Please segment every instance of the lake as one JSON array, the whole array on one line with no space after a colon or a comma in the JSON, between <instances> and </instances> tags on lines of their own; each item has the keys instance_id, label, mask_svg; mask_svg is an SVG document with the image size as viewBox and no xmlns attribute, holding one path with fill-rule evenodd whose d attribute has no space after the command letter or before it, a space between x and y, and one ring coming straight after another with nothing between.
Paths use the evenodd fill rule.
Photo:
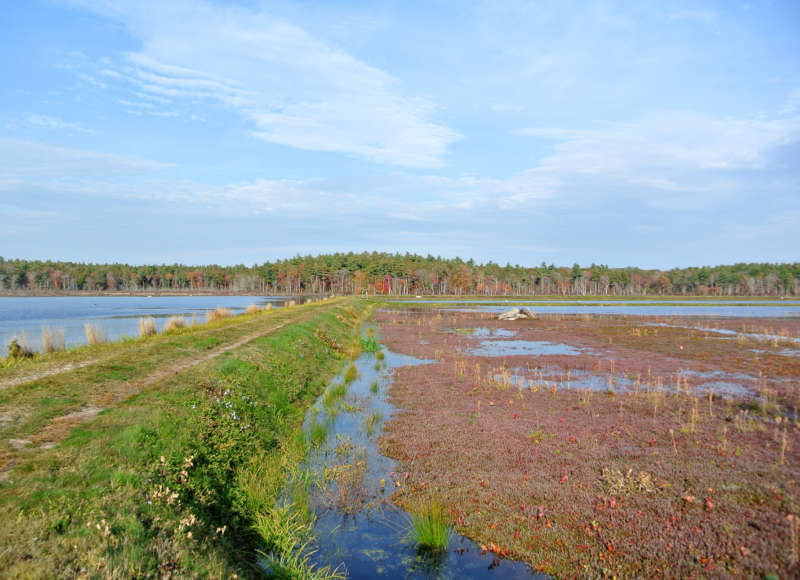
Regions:
<instances>
[{"instance_id":1,"label":"lake","mask_svg":"<svg viewBox=\"0 0 800 580\"><path fill-rule=\"evenodd\" d=\"M29 347L40 351L42 327L48 327L58 333L63 332L67 347L86 343L84 323L96 324L104 330L109 341L127 336L134 337L139 335L138 322L140 318L150 316L156 319L160 330L171 316L184 316L187 324L191 324L193 314L204 323L206 311L224 307L241 314L248 305L255 304L262 307L269 303L279 308L292 297L248 296L170 296L166 297L122 296L72 296L68 297L0 297L0 345L3 349L0 356L4 355L8 341L24 333Z\"/></svg>"}]
</instances>

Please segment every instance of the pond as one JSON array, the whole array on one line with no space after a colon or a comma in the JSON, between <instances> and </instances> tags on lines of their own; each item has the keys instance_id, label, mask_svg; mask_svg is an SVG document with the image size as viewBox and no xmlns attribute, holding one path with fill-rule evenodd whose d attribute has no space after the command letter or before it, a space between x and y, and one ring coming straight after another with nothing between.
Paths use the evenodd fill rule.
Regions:
<instances>
[{"instance_id":1,"label":"pond","mask_svg":"<svg viewBox=\"0 0 800 580\"><path fill-rule=\"evenodd\" d=\"M388 397L394 370L403 366L434 362L397 354L383 348L383 362L375 354L363 353L354 363L358 373L356 379L346 385L342 376L336 378L312 408L306 420L305 428L312 445L305 466L312 478L309 501L314 513L315 552L310 558L316 565L337 568L351 578L549 578L535 573L524 563L500 558L467 538L454 533L447 550L440 552L419 551L408 535L411 517L391 501L390 496L398 487L411 484L414 475L399 474L395 461L380 454L377 443L382 424L396 412Z\"/></svg>"},{"instance_id":2,"label":"pond","mask_svg":"<svg viewBox=\"0 0 800 580\"><path fill-rule=\"evenodd\" d=\"M82 296L78 297L0 297L0 345L3 355L9 341L24 333L28 346L35 350L40 350L42 327L48 327L56 333L62 333L67 347L86 343L84 324L97 324L111 341L126 336L138 336L138 319L149 315L155 318L160 330L169 317L182 315L191 324L193 314L203 323L206 311L222 307L241 314L251 303L262 307L269 304L279 308L291 297L231 296L155 296L151 298L143 296Z\"/></svg>"}]
</instances>

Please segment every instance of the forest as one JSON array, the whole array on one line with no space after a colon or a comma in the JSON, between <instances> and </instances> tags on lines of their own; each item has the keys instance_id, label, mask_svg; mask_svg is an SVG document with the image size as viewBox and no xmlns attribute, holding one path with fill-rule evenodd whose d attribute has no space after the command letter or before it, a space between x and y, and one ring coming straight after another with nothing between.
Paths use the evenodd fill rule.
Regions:
<instances>
[{"instance_id":1,"label":"forest","mask_svg":"<svg viewBox=\"0 0 800 580\"><path fill-rule=\"evenodd\" d=\"M800 263L740 263L728 265L676 268L665 270L631 267L615 268L599 265L560 267L542 262L539 266L501 265L491 262L481 264L474 261L408 254L365 252L301 256L250 266L243 265L223 266L101 264L11 259L0 258L0 294L69 294L121 292L207 292L273 294L332 294L525 296L536 295L569 296L632 296L655 295L721 296L800 296Z\"/></svg>"}]
</instances>

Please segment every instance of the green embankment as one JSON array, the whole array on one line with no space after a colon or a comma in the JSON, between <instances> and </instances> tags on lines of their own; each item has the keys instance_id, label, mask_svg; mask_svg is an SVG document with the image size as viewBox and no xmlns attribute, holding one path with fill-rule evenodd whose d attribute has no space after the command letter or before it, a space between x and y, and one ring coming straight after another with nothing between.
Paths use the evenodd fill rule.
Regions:
<instances>
[{"instance_id":1,"label":"green embankment","mask_svg":"<svg viewBox=\"0 0 800 580\"><path fill-rule=\"evenodd\" d=\"M0 433L5 470L0 479L0 575L6 577L250 577L258 574L254 554L270 547L259 534L274 508L289 473L304 456L307 444L300 428L306 411L347 357L356 351L361 320L369 314L370 304L352 298L239 317L130 343L103 347L99 361L0 391ZM80 411L104 399L105 404L98 416L76 421ZM201 352L231 346L259 333L254 339L198 363ZM123 388L140 380L137 395ZM178 374L168 370L174 364Z\"/></svg>"}]
</instances>

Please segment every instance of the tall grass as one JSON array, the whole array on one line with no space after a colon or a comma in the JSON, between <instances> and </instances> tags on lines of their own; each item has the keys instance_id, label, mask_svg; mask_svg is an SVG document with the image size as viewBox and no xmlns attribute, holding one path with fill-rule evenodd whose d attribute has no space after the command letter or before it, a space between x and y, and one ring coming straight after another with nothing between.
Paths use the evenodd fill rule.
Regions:
<instances>
[{"instance_id":1,"label":"tall grass","mask_svg":"<svg viewBox=\"0 0 800 580\"><path fill-rule=\"evenodd\" d=\"M97 324L86 323L84 326L87 344L92 345L102 344L107 341L107 336L105 330Z\"/></svg>"},{"instance_id":2,"label":"tall grass","mask_svg":"<svg viewBox=\"0 0 800 580\"><path fill-rule=\"evenodd\" d=\"M167 332L179 329L185 327L186 322L184 316L171 316L167 321L164 326L163 331Z\"/></svg>"},{"instance_id":3,"label":"tall grass","mask_svg":"<svg viewBox=\"0 0 800 580\"><path fill-rule=\"evenodd\" d=\"M206 312L206 322L210 322L226 318L233 317L234 315L233 311L227 308L219 307L214 310Z\"/></svg>"},{"instance_id":4,"label":"tall grass","mask_svg":"<svg viewBox=\"0 0 800 580\"><path fill-rule=\"evenodd\" d=\"M65 338L63 329L59 329L55 331L48 327L42 327L42 339L43 351L46 353L50 353L61 350L64 350L65 346Z\"/></svg>"},{"instance_id":5,"label":"tall grass","mask_svg":"<svg viewBox=\"0 0 800 580\"><path fill-rule=\"evenodd\" d=\"M246 307L245 312L247 314L252 314L260 311L262 309L256 304L251 304Z\"/></svg>"},{"instance_id":6,"label":"tall grass","mask_svg":"<svg viewBox=\"0 0 800 580\"><path fill-rule=\"evenodd\" d=\"M447 522L445 511L439 502L432 500L425 500L416 507L411 515L411 524L408 534L409 539L416 543L420 549L432 551L443 551L447 549L453 530Z\"/></svg>"},{"instance_id":7,"label":"tall grass","mask_svg":"<svg viewBox=\"0 0 800 580\"><path fill-rule=\"evenodd\" d=\"M145 337L154 335L158 333L157 325L155 320L152 316L148 316L139 319L138 324L140 336Z\"/></svg>"}]
</instances>

